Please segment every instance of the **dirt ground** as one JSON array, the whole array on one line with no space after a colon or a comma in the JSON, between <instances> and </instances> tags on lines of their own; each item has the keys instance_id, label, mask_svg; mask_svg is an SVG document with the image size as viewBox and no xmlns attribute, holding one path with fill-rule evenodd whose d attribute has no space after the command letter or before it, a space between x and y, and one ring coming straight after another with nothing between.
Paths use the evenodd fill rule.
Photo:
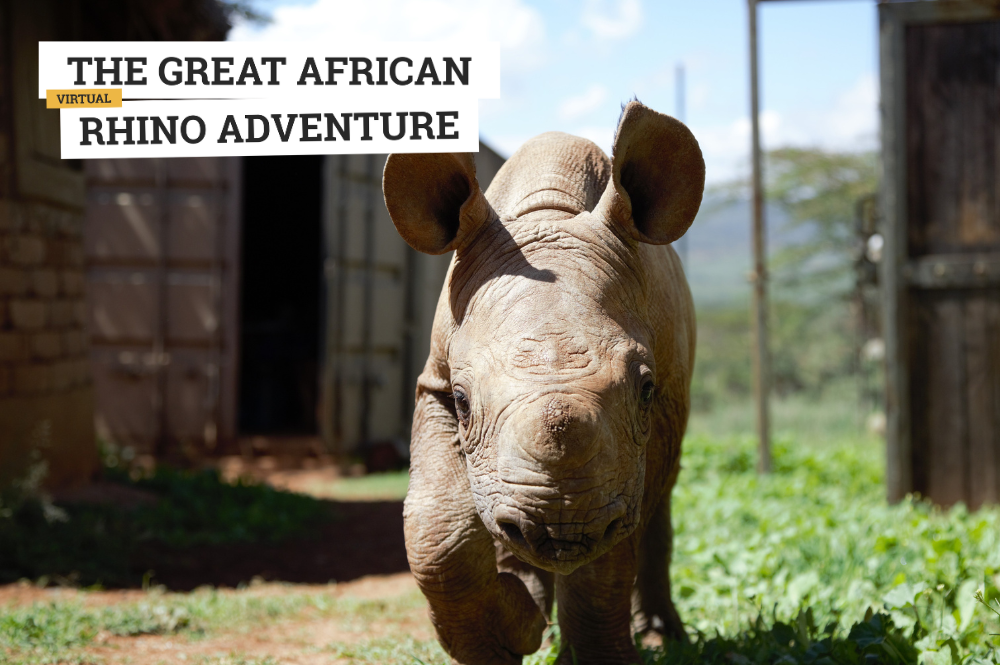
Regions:
<instances>
[{"instance_id":1,"label":"dirt ground","mask_svg":"<svg viewBox=\"0 0 1000 665\"><path fill-rule=\"evenodd\" d=\"M147 665L197 663L205 665L351 663L350 646L390 637L395 641L426 641L435 638L425 606L409 571L404 548L401 500L330 501L336 520L306 537L274 545L221 545L193 550L148 552L144 554L156 572L153 582L171 592L192 590L206 585L222 589L222 593L264 595L324 593L337 598L389 601L403 598L404 602L390 604L403 609L364 617L322 615L308 610L297 616L202 635L180 635L124 637L102 634L83 653L85 660L110 664ZM66 588L40 588L23 583L0 586L0 608L63 600L101 606L141 601L147 593L139 589L84 591ZM336 476L329 468L293 470L275 469L254 474L279 487L307 493Z\"/></svg>"},{"instance_id":2,"label":"dirt ground","mask_svg":"<svg viewBox=\"0 0 1000 665\"><path fill-rule=\"evenodd\" d=\"M401 603L408 611L387 613L374 620L343 616L311 616L308 611L297 617L214 632L205 637L185 635L148 635L128 638L99 633L93 644L80 653L88 661L127 665L159 665L183 662L232 664L259 661L296 665L355 663L347 652L350 646L388 637L397 640L406 637L419 642L435 638L425 609L421 603ZM365 577L351 582L332 585L255 584L250 590L224 592L258 596L294 593L324 593L337 598L354 598L364 600L390 600L420 594L412 577L407 573ZM15 606L41 602L77 600L87 605L103 606L144 599L146 593L139 590L88 592L58 588L42 589L26 585L7 585L0 588L0 606Z\"/></svg>"}]
</instances>

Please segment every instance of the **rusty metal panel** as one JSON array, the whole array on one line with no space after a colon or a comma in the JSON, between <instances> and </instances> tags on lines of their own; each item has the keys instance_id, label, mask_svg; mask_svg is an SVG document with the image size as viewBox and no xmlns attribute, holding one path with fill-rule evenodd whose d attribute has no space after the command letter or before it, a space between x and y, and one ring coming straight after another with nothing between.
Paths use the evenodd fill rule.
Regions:
<instances>
[{"instance_id":1,"label":"rusty metal panel","mask_svg":"<svg viewBox=\"0 0 1000 665\"><path fill-rule=\"evenodd\" d=\"M155 263L160 255L162 208L157 203L154 193L147 188L127 191L90 186L85 223L85 252L90 261L104 264L119 263L138 265Z\"/></svg>"},{"instance_id":2,"label":"rusty metal panel","mask_svg":"<svg viewBox=\"0 0 1000 665\"><path fill-rule=\"evenodd\" d=\"M216 300L215 280L208 273L183 273L175 272L168 275L166 293L166 338L170 346L208 346L212 343L221 323Z\"/></svg>"},{"instance_id":3,"label":"rusty metal panel","mask_svg":"<svg viewBox=\"0 0 1000 665\"><path fill-rule=\"evenodd\" d=\"M87 162L88 204L84 231L87 266L89 323L95 380L96 419L100 436L112 441L165 456L203 454L222 440L235 438L235 407L239 193L239 159L148 159L144 160L95 160Z\"/></svg>"},{"instance_id":4,"label":"rusty metal panel","mask_svg":"<svg viewBox=\"0 0 1000 665\"><path fill-rule=\"evenodd\" d=\"M400 422L399 404L403 394L402 377L402 367L398 356L385 353L375 353L367 369L372 375L371 419L369 433L370 441L386 441L400 438L400 426L405 423Z\"/></svg>"},{"instance_id":5,"label":"rusty metal panel","mask_svg":"<svg viewBox=\"0 0 1000 665\"><path fill-rule=\"evenodd\" d=\"M216 361L210 351L177 350L172 353L170 365L166 369L167 376L165 401L166 419L169 425L170 436L175 444L192 447L194 453L199 452L206 440L217 435L212 430L216 427L214 385L214 369Z\"/></svg>"},{"instance_id":6,"label":"rusty metal panel","mask_svg":"<svg viewBox=\"0 0 1000 665\"><path fill-rule=\"evenodd\" d=\"M172 158L165 161L166 177L172 186L207 188L224 187L231 177L231 160L216 158Z\"/></svg>"},{"instance_id":7,"label":"rusty metal panel","mask_svg":"<svg viewBox=\"0 0 1000 665\"><path fill-rule=\"evenodd\" d=\"M156 385L155 371L149 367L149 347L120 345L116 349L95 348L91 355L96 407L96 429L98 437L124 445L134 446L141 450L146 449L156 434L157 421L154 400ZM105 406L112 400L113 408Z\"/></svg>"},{"instance_id":8,"label":"rusty metal panel","mask_svg":"<svg viewBox=\"0 0 1000 665\"><path fill-rule=\"evenodd\" d=\"M374 215L374 234L375 252L373 258L376 267L383 271L391 273L398 279L402 277L407 257L411 250L398 234L387 210L384 205L380 205L375 208Z\"/></svg>"},{"instance_id":9,"label":"rusty metal panel","mask_svg":"<svg viewBox=\"0 0 1000 665\"><path fill-rule=\"evenodd\" d=\"M203 267L215 259L222 230L216 222L220 214L223 203L222 192L191 190L183 190L170 193L168 205L167 243L171 250L170 261L175 264L190 262L194 263L201 262Z\"/></svg>"},{"instance_id":10,"label":"rusty metal panel","mask_svg":"<svg viewBox=\"0 0 1000 665\"><path fill-rule=\"evenodd\" d=\"M89 330L93 344L149 344L159 323L159 312L156 306L156 290L155 277L150 271L122 269L91 269L88 273L88 288Z\"/></svg>"},{"instance_id":11,"label":"rusty metal panel","mask_svg":"<svg viewBox=\"0 0 1000 665\"><path fill-rule=\"evenodd\" d=\"M89 189L103 184L118 185L133 183L151 183L155 181L157 172L157 164L155 160L145 159L116 159L112 160L96 160L88 162L86 172Z\"/></svg>"}]
</instances>

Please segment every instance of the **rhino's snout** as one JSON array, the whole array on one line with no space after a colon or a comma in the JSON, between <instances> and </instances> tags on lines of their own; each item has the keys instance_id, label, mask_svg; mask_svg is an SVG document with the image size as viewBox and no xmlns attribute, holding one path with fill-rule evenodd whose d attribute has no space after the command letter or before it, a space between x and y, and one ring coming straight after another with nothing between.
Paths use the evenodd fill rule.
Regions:
<instances>
[{"instance_id":1,"label":"rhino's snout","mask_svg":"<svg viewBox=\"0 0 1000 665\"><path fill-rule=\"evenodd\" d=\"M619 485L617 444L599 400L563 385L524 403L509 416L500 438L496 481L500 484L499 493L506 497L483 521L496 524L494 533L515 556L531 564L550 571L566 574L608 551L630 532L632 527L627 488Z\"/></svg>"},{"instance_id":2,"label":"rhino's snout","mask_svg":"<svg viewBox=\"0 0 1000 665\"><path fill-rule=\"evenodd\" d=\"M562 573L567 573L609 549L620 540L624 526L626 507L623 501L617 500L599 512L597 517L588 522L558 522L548 523L509 506L499 506L494 512L494 519L503 536L504 544L518 557L542 568Z\"/></svg>"},{"instance_id":3,"label":"rhino's snout","mask_svg":"<svg viewBox=\"0 0 1000 665\"><path fill-rule=\"evenodd\" d=\"M513 424L511 433L519 449L537 463L546 467L556 475L583 467L595 457L608 437L598 414L583 400L569 394L556 393L542 398L521 409Z\"/></svg>"}]
</instances>

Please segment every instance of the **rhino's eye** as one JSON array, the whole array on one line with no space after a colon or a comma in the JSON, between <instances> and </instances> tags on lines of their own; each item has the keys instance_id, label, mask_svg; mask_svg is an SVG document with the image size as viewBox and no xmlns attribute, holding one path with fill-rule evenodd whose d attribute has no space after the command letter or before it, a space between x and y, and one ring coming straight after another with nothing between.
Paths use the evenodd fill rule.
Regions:
<instances>
[{"instance_id":1,"label":"rhino's eye","mask_svg":"<svg viewBox=\"0 0 1000 665\"><path fill-rule=\"evenodd\" d=\"M639 395L639 401L640 405L644 410L649 408L652 403L655 392L655 386L651 379L647 378L643 383Z\"/></svg>"},{"instance_id":2,"label":"rhino's eye","mask_svg":"<svg viewBox=\"0 0 1000 665\"><path fill-rule=\"evenodd\" d=\"M455 405L456 413L463 426L468 426L471 411L467 395L460 389L455 388L453 392L453 396Z\"/></svg>"}]
</instances>

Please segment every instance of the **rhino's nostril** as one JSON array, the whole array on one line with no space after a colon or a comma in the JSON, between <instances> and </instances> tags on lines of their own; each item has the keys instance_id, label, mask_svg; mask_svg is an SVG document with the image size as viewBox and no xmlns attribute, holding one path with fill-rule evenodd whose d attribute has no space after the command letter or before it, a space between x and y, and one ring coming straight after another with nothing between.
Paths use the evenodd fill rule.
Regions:
<instances>
[{"instance_id":1,"label":"rhino's nostril","mask_svg":"<svg viewBox=\"0 0 1000 665\"><path fill-rule=\"evenodd\" d=\"M527 541L520 529L516 524L511 521L498 521L498 525L511 542L524 547L528 546Z\"/></svg>"},{"instance_id":2,"label":"rhino's nostril","mask_svg":"<svg viewBox=\"0 0 1000 665\"><path fill-rule=\"evenodd\" d=\"M615 535L622 523L622 518L617 518L610 522L606 528L602 538L602 540L606 540Z\"/></svg>"}]
</instances>

